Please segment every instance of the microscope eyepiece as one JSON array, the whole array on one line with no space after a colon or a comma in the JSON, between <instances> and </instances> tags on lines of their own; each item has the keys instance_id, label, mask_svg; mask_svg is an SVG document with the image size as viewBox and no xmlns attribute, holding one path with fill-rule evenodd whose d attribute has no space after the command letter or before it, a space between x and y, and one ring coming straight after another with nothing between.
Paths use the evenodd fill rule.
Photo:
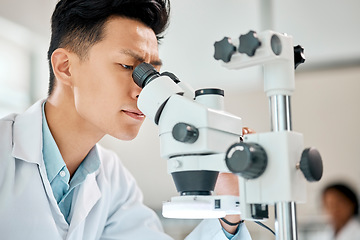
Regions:
<instances>
[{"instance_id":1,"label":"microscope eyepiece","mask_svg":"<svg viewBox=\"0 0 360 240\"><path fill-rule=\"evenodd\" d=\"M137 85L142 88L143 88L154 79L160 76L159 72L150 64L144 62L140 64L133 70L132 77Z\"/></svg>"}]
</instances>

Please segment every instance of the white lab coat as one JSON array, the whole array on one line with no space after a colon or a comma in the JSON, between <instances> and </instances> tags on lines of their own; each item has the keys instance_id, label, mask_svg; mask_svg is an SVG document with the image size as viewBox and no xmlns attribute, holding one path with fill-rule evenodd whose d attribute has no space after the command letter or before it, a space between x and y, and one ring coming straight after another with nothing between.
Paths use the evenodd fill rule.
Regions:
<instances>
[{"instance_id":1,"label":"white lab coat","mask_svg":"<svg viewBox=\"0 0 360 240\"><path fill-rule=\"evenodd\" d=\"M54 197L47 176L42 155L42 120L41 105L43 101L39 101L24 113L19 115L14 114L6 117L0 121L0 239L21 240L25 239L48 240L72 239L77 240L107 239L128 240L134 239L155 240L168 240L172 238L164 234L160 222L155 213L142 204L142 194L132 176L114 153L97 146L101 164L97 171L88 175L83 184L75 190L70 215L71 219L70 226L65 220ZM186 239L191 240L212 239L221 240L227 240L217 219L203 221ZM245 226L240 227L242 240L249 240L250 236Z\"/></svg>"},{"instance_id":2,"label":"white lab coat","mask_svg":"<svg viewBox=\"0 0 360 240\"><path fill-rule=\"evenodd\" d=\"M309 236L309 240L360 240L360 224L359 219L354 218L350 219L335 237L333 228L329 225L323 230L315 233Z\"/></svg>"}]
</instances>

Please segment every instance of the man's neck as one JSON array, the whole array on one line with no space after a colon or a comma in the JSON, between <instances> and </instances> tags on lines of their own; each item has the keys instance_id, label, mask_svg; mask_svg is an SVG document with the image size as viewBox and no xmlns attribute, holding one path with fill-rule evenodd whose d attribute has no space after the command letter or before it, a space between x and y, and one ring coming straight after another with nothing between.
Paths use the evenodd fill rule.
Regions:
<instances>
[{"instance_id":1,"label":"man's neck","mask_svg":"<svg viewBox=\"0 0 360 240\"><path fill-rule=\"evenodd\" d=\"M45 105L45 113L48 125L54 139L57 145L71 176L73 175L78 167L93 147L104 135L103 133L98 130L90 123L89 123L78 114L75 108L73 99L71 95L65 96L64 92L62 92L62 96L56 96L55 91L48 99Z\"/></svg>"}]
</instances>

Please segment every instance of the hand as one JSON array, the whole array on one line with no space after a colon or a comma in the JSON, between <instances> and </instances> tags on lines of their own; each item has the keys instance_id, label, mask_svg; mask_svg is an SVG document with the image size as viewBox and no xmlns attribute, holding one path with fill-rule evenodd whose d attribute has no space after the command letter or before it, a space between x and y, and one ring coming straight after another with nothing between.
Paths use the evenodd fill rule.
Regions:
<instances>
[{"instance_id":1,"label":"hand","mask_svg":"<svg viewBox=\"0 0 360 240\"><path fill-rule=\"evenodd\" d=\"M215 187L215 191L217 195L230 195L239 196L238 178L237 175L230 173L220 173ZM245 127L242 129L243 135L255 133L252 129Z\"/></svg>"},{"instance_id":2,"label":"hand","mask_svg":"<svg viewBox=\"0 0 360 240\"><path fill-rule=\"evenodd\" d=\"M215 193L218 195L228 195L239 196L239 189L238 176L232 173L220 173L218 177L217 182L215 188ZM222 221L220 219L220 222L223 228L228 232L232 234L236 232L237 226L232 226L228 225ZM224 218L230 222L239 222L241 219L240 215L228 215ZM242 129L243 135L255 133L252 129L245 127Z\"/></svg>"}]
</instances>

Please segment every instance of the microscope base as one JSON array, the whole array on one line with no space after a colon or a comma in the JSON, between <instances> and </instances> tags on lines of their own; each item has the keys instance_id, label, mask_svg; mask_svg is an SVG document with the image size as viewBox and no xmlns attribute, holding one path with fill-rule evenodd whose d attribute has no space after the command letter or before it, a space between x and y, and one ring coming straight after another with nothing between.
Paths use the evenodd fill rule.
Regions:
<instances>
[{"instance_id":1,"label":"microscope base","mask_svg":"<svg viewBox=\"0 0 360 240\"><path fill-rule=\"evenodd\" d=\"M224 217L227 215L236 214L240 214L238 196L202 196L190 195L188 196L182 196L172 197L171 201L163 203L162 215L166 218L191 219L220 218Z\"/></svg>"}]
</instances>

